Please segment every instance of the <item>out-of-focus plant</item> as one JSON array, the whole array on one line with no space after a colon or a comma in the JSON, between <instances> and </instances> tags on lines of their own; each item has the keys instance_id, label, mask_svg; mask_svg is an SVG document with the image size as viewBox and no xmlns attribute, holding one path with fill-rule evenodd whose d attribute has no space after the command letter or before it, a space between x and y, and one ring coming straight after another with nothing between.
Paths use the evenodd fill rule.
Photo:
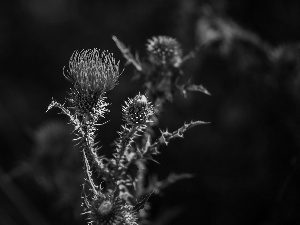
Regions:
<instances>
[{"instance_id":1,"label":"out-of-focus plant","mask_svg":"<svg viewBox=\"0 0 300 225\"><path fill-rule=\"evenodd\" d=\"M73 144L70 138L71 128L61 121L50 121L43 124L31 134L34 145L32 152L28 158L23 160L6 175L7 179L5 180L7 185L14 185L14 183L24 183L31 187L27 191L25 187L19 194L29 192L33 189L42 193L45 199L40 199L40 202L47 201L47 206L51 212L59 214L60 216L57 221L63 220L68 217L68 221L75 221L79 219L78 213L80 209L80 203L78 198L78 194L81 190L80 187L83 177L83 172L80 165L81 159L77 152L78 148ZM34 218L31 214L27 216ZM24 214L29 212L22 211ZM14 204L18 204L17 200Z\"/></svg>"}]
</instances>

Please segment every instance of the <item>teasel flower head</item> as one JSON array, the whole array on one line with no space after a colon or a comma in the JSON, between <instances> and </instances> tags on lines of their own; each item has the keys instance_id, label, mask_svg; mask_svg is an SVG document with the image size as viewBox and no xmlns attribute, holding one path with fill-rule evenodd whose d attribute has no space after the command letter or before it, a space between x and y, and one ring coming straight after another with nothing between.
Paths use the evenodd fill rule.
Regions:
<instances>
[{"instance_id":1,"label":"teasel flower head","mask_svg":"<svg viewBox=\"0 0 300 225\"><path fill-rule=\"evenodd\" d=\"M85 196L85 202L86 208L84 214L88 214L89 225L138 225L136 221L137 221L137 213L133 210L133 206L128 205L124 200L109 194L106 195L101 193L96 194L98 195L93 196L92 200L88 200Z\"/></svg>"},{"instance_id":2,"label":"teasel flower head","mask_svg":"<svg viewBox=\"0 0 300 225\"><path fill-rule=\"evenodd\" d=\"M171 37L165 36L155 36L148 40L148 42L146 45L147 50L149 57L150 62L151 62L157 65L170 65L176 67L177 67L181 64L182 58L182 50L180 45L177 40Z\"/></svg>"},{"instance_id":3,"label":"teasel flower head","mask_svg":"<svg viewBox=\"0 0 300 225\"><path fill-rule=\"evenodd\" d=\"M87 49L89 50L75 51L71 57L69 63L69 71L64 75L74 86L70 93L70 100L72 104L75 108L76 112L83 115L91 113L91 114L95 113L95 109L101 112L101 106L104 100L103 98L105 93L113 88L117 85L119 76L120 76L119 69L119 62L116 63L115 60L111 54L105 51L101 52L96 49Z\"/></svg>"},{"instance_id":4,"label":"teasel flower head","mask_svg":"<svg viewBox=\"0 0 300 225\"><path fill-rule=\"evenodd\" d=\"M122 111L123 115L123 119L127 124L132 125L144 125L148 122L151 122L150 118L154 113L154 109L153 105L149 102L146 96L138 94L133 99L129 98L128 101L125 101L125 106L123 106Z\"/></svg>"}]
</instances>

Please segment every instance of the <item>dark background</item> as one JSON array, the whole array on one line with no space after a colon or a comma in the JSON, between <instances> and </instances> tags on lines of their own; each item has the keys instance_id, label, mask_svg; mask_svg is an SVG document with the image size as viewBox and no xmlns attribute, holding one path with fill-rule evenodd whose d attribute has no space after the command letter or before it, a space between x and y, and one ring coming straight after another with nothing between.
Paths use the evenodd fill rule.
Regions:
<instances>
[{"instance_id":1,"label":"dark background","mask_svg":"<svg viewBox=\"0 0 300 225\"><path fill-rule=\"evenodd\" d=\"M200 50L195 58L186 63L183 69L186 75L195 83L204 85L213 95L209 96L199 93L189 93L187 100L177 94L173 103L167 103L160 122L160 128L172 130L191 120L211 121L211 124L193 128L186 133L185 138L176 140L161 150L162 154L155 158L161 164L149 163L150 172L162 179L172 172L180 173L185 172L195 174L194 178L180 181L164 190L163 195L150 197L152 208L150 219L154 224L210 224L214 225L255 224L300 224L300 172L297 160L300 146L299 81L299 58L297 42L300 38L300 1L271 0L267 1L251 1L241 0L231 1L155 0L151 1L141 0L122 1L112 0L101 1L65 0L15 0L0 2L0 173L0 224L6 225L25 224L85 224L84 216L80 216L81 169L80 152L74 148L69 135L71 129L65 116L57 115L57 110L44 113L53 98L63 103L70 85L63 76L63 67L68 67L68 61L73 51L91 48L112 51L123 69L125 61L111 38L113 34L143 57L145 53L145 44L147 39L157 35L167 35L177 38L186 54L200 44L198 26L205 7L211 7L217 17L229 19L262 39L258 44L246 35L228 45L225 33L221 41ZM131 80L134 67L128 66L120 78L120 84L108 96L110 113L106 117L107 123L99 128L99 137L105 153L109 152L110 145L116 137L121 123L121 105L128 97L132 97L141 90L141 82ZM291 45L286 52L279 52L278 60L272 61L261 43L265 44L276 55L276 47ZM215 28L227 30L223 26Z\"/></svg>"}]
</instances>

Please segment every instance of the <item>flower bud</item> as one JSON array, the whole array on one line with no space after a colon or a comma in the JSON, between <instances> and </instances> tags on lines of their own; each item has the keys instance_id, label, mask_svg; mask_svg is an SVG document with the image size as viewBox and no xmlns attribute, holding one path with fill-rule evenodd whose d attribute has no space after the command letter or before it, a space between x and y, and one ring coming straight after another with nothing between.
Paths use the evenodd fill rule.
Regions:
<instances>
[{"instance_id":1,"label":"flower bud","mask_svg":"<svg viewBox=\"0 0 300 225\"><path fill-rule=\"evenodd\" d=\"M156 37L151 38L153 39L149 39L147 44L146 45L149 57L150 62L151 62L157 65L171 65L176 67L179 66L182 60L181 58L182 56L182 51L180 45L177 41L176 39L166 36L158 36Z\"/></svg>"},{"instance_id":2,"label":"flower bud","mask_svg":"<svg viewBox=\"0 0 300 225\"><path fill-rule=\"evenodd\" d=\"M136 220L137 222L137 217L135 211L133 211L133 207L129 205L123 200L117 197L110 196L102 194L96 194L91 200L85 199L86 205L86 214L88 214L89 225L114 225L118 224L127 225L137 225Z\"/></svg>"},{"instance_id":3,"label":"flower bud","mask_svg":"<svg viewBox=\"0 0 300 225\"><path fill-rule=\"evenodd\" d=\"M154 109L152 105L147 99L145 95L142 95L138 94L132 99L129 98L127 102L125 102L125 105L122 110L123 112L123 120L125 120L128 124L133 125L142 125L149 121L150 117L154 114Z\"/></svg>"}]
</instances>

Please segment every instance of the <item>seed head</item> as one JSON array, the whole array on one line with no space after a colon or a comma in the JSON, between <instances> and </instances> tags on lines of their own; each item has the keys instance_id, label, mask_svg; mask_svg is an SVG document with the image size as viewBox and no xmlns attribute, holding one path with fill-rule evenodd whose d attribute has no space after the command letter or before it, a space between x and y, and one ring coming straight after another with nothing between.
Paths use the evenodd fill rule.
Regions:
<instances>
[{"instance_id":1,"label":"seed head","mask_svg":"<svg viewBox=\"0 0 300 225\"><path fill-rule=\"evenodd\" d=\"M180 44L178 43L176 39L166 36L158 36L156 37L151 38L153 39L149 39L147 44L146 45L149 56L149 60L153 63L157 65L171 65L176 67L177 66L181 63L182 52Z\"/></svg>"},{"instance_id":2,"label":"seed head","mask_svg":"<svg viewBox=\"0 0 300 225\"><path fill-rule=\"evenodd\" d=\"M128 124L133 125L142 125L149 121L150 117L154 114L154 109L152 105L147 99L145 95L142 95L138 94L132 99L129 98L127 102L125 100L125 105L122 110L123 112L123 118Z\"/></svg>"}]
</instances>

